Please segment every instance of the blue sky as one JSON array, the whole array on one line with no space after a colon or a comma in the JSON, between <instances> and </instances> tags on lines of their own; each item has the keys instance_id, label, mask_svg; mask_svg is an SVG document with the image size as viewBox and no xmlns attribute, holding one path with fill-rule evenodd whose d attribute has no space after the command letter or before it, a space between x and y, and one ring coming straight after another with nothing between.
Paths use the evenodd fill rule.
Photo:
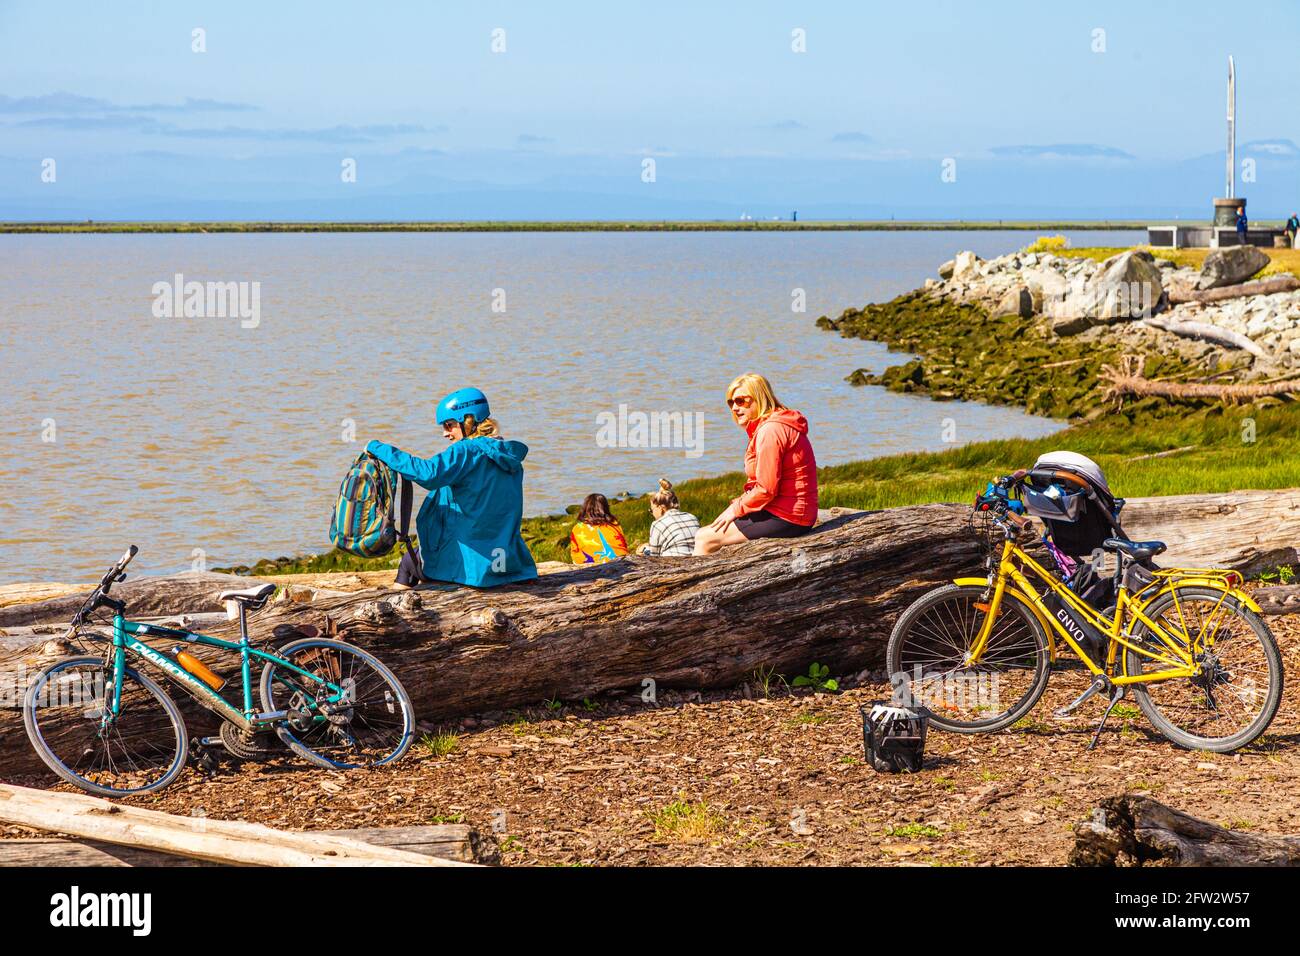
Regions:
<instances>
[{"instance_id":1,"label":"blue sky","mask_svg":"<svg viewBox=\"0 0 1300 956\"><path fill-rule=\"evenodd\" d=\"M1257 217L1284 216L1300 203L1300 102L1294 96L1300 5L1285 2L1050 5L1035 3L792 3L611 5L592 3L30 3L0 2L0 218L602 218L771 216L799 208L803 217L1203 216L1222 187L1226 56L1238 59L1240 159L1254 161L1255 182L1238 184ZM342 182L341 162L356 160L357 182ZM641 181L645 157L656 160L655 183ZM206 53L192 51L194 28L205 30ZM55 182L40 179L44 159L56 160ZM806 31L806 53L791 49L795 29ZM941 178L943 161L955 160L956 182ZM505 52L491 50L496 29L504 30Z\"/></svg>"}]
</instances>

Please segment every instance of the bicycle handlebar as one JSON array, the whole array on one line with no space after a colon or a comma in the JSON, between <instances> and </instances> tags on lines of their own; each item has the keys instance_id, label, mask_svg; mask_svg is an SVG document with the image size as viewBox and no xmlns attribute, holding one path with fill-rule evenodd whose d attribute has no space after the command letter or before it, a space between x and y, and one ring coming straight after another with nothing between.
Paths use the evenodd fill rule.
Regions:
<instances>
[{"instance_id":1,"label":"bicycle handlebar","mask_svg":"<svg viewBox=\"0 0 1300 956\"><path fill-rule=\"evenodd\" d=\"M106 594L112 584L121 579L125 569L138 552L138 546L131 545L118 561L105 575L101 581L101 587Z\"/></svg>"},{"instance_id":2,"label":"bicycle handlebar","mask_svg":"<svg viewBox=\"0 0 1300 956\"><path fill-rule=\"evenodd\" d=\"M106 572L101 581L74 616L69 629L69 635L86 620L86 616L102 605L109 605L120 612L125 607L122 602L110 600L108 596L113 584L125 578L125 569L138 553L138 547L132 544L118 561Z\"/></svg>"}]
</instances>

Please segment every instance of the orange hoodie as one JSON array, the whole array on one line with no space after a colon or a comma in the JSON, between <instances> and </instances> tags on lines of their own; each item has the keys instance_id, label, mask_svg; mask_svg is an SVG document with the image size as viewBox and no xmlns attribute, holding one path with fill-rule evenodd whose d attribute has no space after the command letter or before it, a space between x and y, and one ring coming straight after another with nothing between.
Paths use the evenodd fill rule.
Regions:
<instances>
[{"instance_id":1,"label":"orange hoodie","mask_svg":"<svg viewBox=\"0 0 1300 956\"><path fill-rule=\"evenodd\" d=\"M732 517L739 517L761 510L795 524L807 527L817 522L818 496L815 456L808 435L808 422L799 411L780 408L758 423L752 423L746 428L750 438L745 458L746 484L743 494L731 503Z\"/></svg>"}]
</instances>

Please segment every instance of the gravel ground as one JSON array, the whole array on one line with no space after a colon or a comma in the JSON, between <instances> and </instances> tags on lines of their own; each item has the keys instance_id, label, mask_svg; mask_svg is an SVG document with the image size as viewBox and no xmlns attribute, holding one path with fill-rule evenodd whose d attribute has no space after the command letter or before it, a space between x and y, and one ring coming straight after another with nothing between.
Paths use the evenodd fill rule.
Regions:
<instances>
[{"instance_id":1,"label":"gravel ground","mask_svg":"<svg viewBox=\"0 0 1300 956\"><path fill-rule=\"evenodd\" d=\"M887 683L866 683L834 695L775 688L769 698L751 687L719 694L661 692L657 705L644 704L638 695L469 718L445 729L437 747L418 742L400 765L375 771L320 772L288 757L243 764L223 754L213 777L191 768L166 792L129 802L175 813L248 820L276 827L322 829L466 822L498 835L506 865L757 865L865 864L944 865L1064 864L1073 842L1072 829L1104 795L1139 792L1221 825L1264 832L1300 832L1300 722L1295 681L1300 658L1300 615L1269 619L1286 659L1288 686L1281 712L1266 737L1237 755L1216 755L1180 750L1156 735L1139 713L1112 722L1095 752L1085 749L1104 704L1094 699L1069 720L1051 714L1088 684L1084 670L1069 666L1054 673L1046 697L1022 724L1001 734L966 736L932 732L923 771L914 775L879 775L863 762L860 705L889 696ZM50 778L14 781L50 787ZM5 836L29 835L19 828L5 828Z\"/></svg>"}]
</instances>

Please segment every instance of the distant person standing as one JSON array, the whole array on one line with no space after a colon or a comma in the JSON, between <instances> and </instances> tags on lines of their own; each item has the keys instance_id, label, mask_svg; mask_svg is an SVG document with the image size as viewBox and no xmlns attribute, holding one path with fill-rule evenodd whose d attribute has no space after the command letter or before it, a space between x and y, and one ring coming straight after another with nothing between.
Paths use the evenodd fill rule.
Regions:
<instances>
[{"instance_id":1,"label":"distant person standing","mask_svg":"<svg viewBox=\"0 0 1300 956\"><path fill-rule=\"evenodd\" d=\"M1294 211L1291 216L1287 221L1285 225L1285 234L1288 247L1295 248L1297 234L1300 233L1300 219Z\"/></svg>"},{"instance_id":2,"label":"distant person standing","mask_svg":"<svg viewBox=\"0 0 1300 956\"><path fill-rule=\"evenodd\" d=\"M1244 205L1237 208L1236 229L1239 245L1244 245L1248 244L1247 233L1248 235L1248 221Z\"/></svg>"}]
</instances>

